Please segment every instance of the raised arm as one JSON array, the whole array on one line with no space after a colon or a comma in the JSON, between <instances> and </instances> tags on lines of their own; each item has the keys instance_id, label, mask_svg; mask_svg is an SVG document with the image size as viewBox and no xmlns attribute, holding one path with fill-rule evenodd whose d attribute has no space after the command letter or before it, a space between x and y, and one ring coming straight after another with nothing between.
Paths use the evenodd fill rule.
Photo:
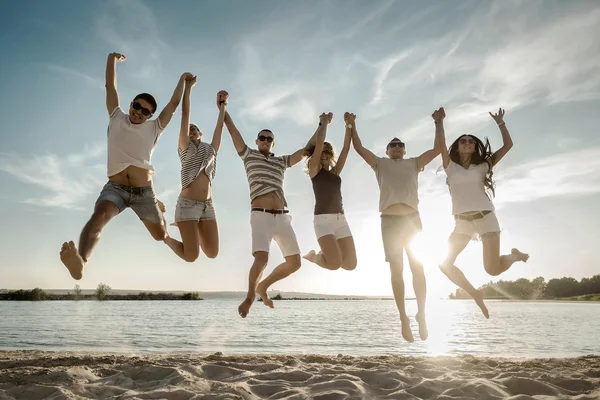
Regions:
<instances>
[{"instance_id":1,"label":"raised arm","mask_svg":"<svg viewBox=\"0 0 600 400\"><path fill-rule=\"evenodd\" d=\"M185 81L185 87L183 96L182 109L181 124L179 137L178 142L179 148L182 150L186 149L189 143L190 118L191 100L191 94L192 88L196 83L196 76L191 79Z\"/></svg>"},{"instance_id":2,"label":"raised arm","mask_svg":"<svg viewBox=\"0 0 600 400\"><path fill-rule=\"evenodd\" d=\"M161 112L158 118L161 127L165 129L169 123L176 109L179 105L181 101L182 96L184 89L185 81L190 80L196 77L192 74L188 72L182 74L170 100Z\"/></svg>"},{"instance_id":3,"label":"raised arm","mask_svg":"<svg viewBox=\"0 0 600 400\"><path fill-rule=\"evenodd\" d=\"M217 103L219 107L219 112L216 126L214 131L212 140L211 144L217 153L220 149L222 138L222 134L227 103L229 96L228 92L222 90L217 93Z\"/></svg>"},{"instance_id":4,"label":"raised arm","mask_svg":"<svg viewBox=\"0 0 600 400\"><path fill-rule=\"evenodd\" d=\"M106 70L105 75L106 99L106 105L109 116L119 105L119 98L117 90L116 75L116 63L123 61L127 58L125 56L119 53L110 53L107 58Z\"/></svg>"},{"instance_id":5,"label":"raised arm","mask_svg":"<svg viewBox=\"0 0 600 400\"><path fill-rule=\"evenodd\" d=\"M246 146L246 145L242 136L238 129L236 127L231 117L227 111L225 111L224 118L224 122L230 134L235 148L238 153L242 152ZM219 103L217 106L220 107Z\"/></svg>"},{"instance_id":6,"label":"raised arm","mask_svg":"<svg viewBox=\"0 0 600 400\"><path fill-rule=\"evenodd\" d=\"M309 141L309 146L315 137L314 144L314 150L308 166L309 168L309 174L312 179L320 170L320 160L327 131L327 128L333 117L333 115L331 112L327 114L322 113L319 118L319 125L315 134ZM296 153L300 152L300 150L290 157L290 163L294 162L292 165L296 163L294 157ZM297 162L299 162L304 154L300 154L299 158ZM305 149L301 149L303 153Z\"/></svg>"},{"instance_id":7,"label":"raised arm","mask_svg":"<svg viewBox=\"0 0 600 400\"><path fill-rule=\"evenodd\" d=\"M423 170L425 166L429 164L432 160L440 154L440 144L439 146L440 137L444 138L443 120L445 116L445 112L443 107L441 107L433 112L432 117L435 123L435 136L433 146L430 150L428 150L421 154L418 158L418 167L419 171Z\"/></svg>"},{"instance_id":8,"label":"raised arm","mask_svg":"<svg viewBox=\"0 0 600 400\"><path fill-rule=\"evenodd\" d=\"M345 165L350 148L351 143L352 139L352 129L348 126L354 125L356 116L348 112L344 113L345 133L343 146L336 163L335 170L336 174L340 175Z\"/></svg>"},{"instance_id":9,"label":"raised arm","mask_svg":"<svg viewBox=\"0 0 600 400\"><path fill-rule=\"evenodd\" d=\"M445 133L443 125L443 121L445 117L445 112L442 108L433 112L432 117L434 119L436 130L435 138L436 138L438 148L441 153L442 157L442 162L444 169L448 168L450 161L451 161L449 156L445 137Z\"/></svg>"},{"instance_id":10,"label":"raised arm","mask_svg":"<svg viewBox=\"0 0 600 400\"><path fill-rule=\"evenodd\" d=\"M354 148L361 157L373 168L375 168L377 158L371 151L367 149L363 146L358 134L356 127L356 121L352 124L352 143Z\"/></svg>"},{"instance_id":11,"label":"raised arm","mask_svg":"<svg viewBox=\"0 0 600 400\"><path fill-rule=\"evenodd\" d=\"M503 146L495 152L492 156L492 162L495 166L508 152L513 146L513 142L509 132L503 119L505 113L504 109L500 108L499 109L498 113L495 114L489 113L492 118L494 119L498 126L502 135L503 142Z\"/></svg>"}]
</instances>

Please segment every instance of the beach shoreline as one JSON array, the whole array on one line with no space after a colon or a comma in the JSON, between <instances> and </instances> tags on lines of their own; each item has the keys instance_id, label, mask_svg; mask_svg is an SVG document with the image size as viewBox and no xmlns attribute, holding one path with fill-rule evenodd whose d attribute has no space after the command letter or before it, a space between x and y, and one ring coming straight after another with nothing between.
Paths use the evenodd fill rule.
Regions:
<instances>
[{"instance_id":1,"label":"beach shoreline","mask_svg":"<svg viewBox=\"0 0 600 400\"><path fill-rule=\"evenodd\" d=\"M121 399L148 398L183 399L341 399L458 399L509 398L515 396L542 396L579 399L596 399L600 397L600 354L573 358L509 358L461 356L424 357L387 355L383 356L318 355L228 354L169 353L161 354L123 354L92 352L58 352L27 350L11 351L0 351L0 399L87 398L102 398L113 397Z\"/></svg>"}]
</instances>

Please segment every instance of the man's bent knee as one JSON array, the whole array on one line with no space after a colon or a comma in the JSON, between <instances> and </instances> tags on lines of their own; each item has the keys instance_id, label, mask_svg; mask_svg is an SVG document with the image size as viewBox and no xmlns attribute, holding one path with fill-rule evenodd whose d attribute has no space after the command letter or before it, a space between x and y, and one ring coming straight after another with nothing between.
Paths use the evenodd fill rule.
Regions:
<instances>
[{"instance_id":1,"label":"man's bent knee","mask_svg":"<svg viewBox=\"0 0 600 400\"><path fill-rule=\"evenodd\" d=\"M262 251L258 251L253 254L254 258L254 263L257 264L262 265L266 265L268 262L269 257L269 253Z\"/></svg>"},{"instance_id":2,"label":"man's bent knee","mask_svg":"<svg viewBox=\"0 0 600 400\"><path fill-rule=\"evenodd\" d=\"M296 272L301 266L301 258L299 254L295 255L286 257L286 262L290 268L294 269Z\"/></svg>"}]
</instances>

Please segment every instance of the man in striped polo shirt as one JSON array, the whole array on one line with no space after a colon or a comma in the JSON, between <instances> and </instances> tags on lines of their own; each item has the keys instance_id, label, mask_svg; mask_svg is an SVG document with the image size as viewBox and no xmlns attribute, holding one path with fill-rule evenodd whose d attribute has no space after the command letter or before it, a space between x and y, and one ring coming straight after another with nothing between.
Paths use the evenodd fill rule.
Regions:
<instances>
[{"instance_id":1,"label":"man in striped polo shirt","mask_svg":"<svg viewBox=\"0 0 600 400\"><path fill-rule=\"evenodd\" d=\"M305 155L306 147L301 148L291 155L275 156L272 152L275 141L274 135L269 129L263 129L258 133L256 141L257 149L249 149L229 114L226 112L224 121L230 133L236 150L244 162L250 189L251 209L252 251L254 257L254 261L249 274L249 286L247 296L237 309L241 317L246 317L258 293L265 305L273 308L273 303L267 293L269 287L274 283L285 278L298 270L301 265L300 251L294 230L291 225L291 218L286 208L287 204L284 196L283 183L285 170L300 162ZM277 242L285 258L285 262L276 267L268 277L258 283L267 264L270 244L273 239ZM308 143L314 140L320 127ZM325 123L329 123L331 118L325 119ZM324 123L320 122L319 127Z\"/></svg>"}]
</instances>

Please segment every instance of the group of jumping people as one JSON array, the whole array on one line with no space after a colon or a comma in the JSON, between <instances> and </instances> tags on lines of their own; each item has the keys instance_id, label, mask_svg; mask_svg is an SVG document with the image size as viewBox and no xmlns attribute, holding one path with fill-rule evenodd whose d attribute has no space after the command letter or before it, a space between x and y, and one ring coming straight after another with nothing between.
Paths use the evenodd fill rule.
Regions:
<instances>
[{"instance_id":1,"label":"group of jumping people","mask_svg":"<svg viewBox=\"0 0 600 400\"><path fill-rule=\"evenodd\" d=\"M116 63L126 59L121 53L111 53L106 60L106 105L109 116L108 133L108 180L96 201L93 214L82 230L78 246L72 241L63 243L59 257L74 279L80 279L103 229L111 219L129 207L137 214L155 240L164 242L177 256L188 262L196 261L201 251L209 258L216 258L219 250L219 234L212 194L212 182L216 175L217 156L221 145L223 126L227 127L236 150L244 164L250 189L251 209L250 215L253 263L250 269L247 296L237 309L245 319L258 294L264 304L274 308L267 292L272 285L297 271L301 265L301 255L284 194L284 175L286 170L306 159L306 172L311 181L315 197L314 228L320 250L307 252L303 258L328 270L354 270L357 265L355 244L344 212L341 189L341 176L351 145L375 172L380 191L379 206L383 244L386 260L390 265L393 293L400 316L403 338L412 343L414 339L405 307L403 259L406 252L412 274L418 310L415 318L419 326L419 336L424 341L428 335L425 315L426 283L422 262L412 253L409 243L422 228L418 207L418 174L440 153L451 197L455 227L449 239L449 251L439 268L448 278L472 297L487 319L489 314L483 300L483 293L472 286L461 270L453 264L471 239L480 239L483 245L483 265L488 274L495 276L509 269L514 262L527 260L529 256L513 248L510 254L500 255L500 229L492 200L494 193L493 168L513 146L504 118L504 109L490 115L498 126L503 140L503 146L493 153L489 143L469 134L462 135L447 148L444 129L445 109L440 107L431 114L435 128L433 147L417 157L405 158L406 144L395 137L386 145L386 157L379 157L363 146L358 134L356 114L344 113L345 130L344 143L337 158L331 143L326 140L328 127L334 117L332 113L321 113L315 132L305 146L290 155L276 156L273 152L276 137L270 129L260 130L255 140L256 148L249 148L227 110L229 94L221 90L216 95L217 121L210 143L205 140L203 132L190 121L192 87L196 84L196 76L188 72L182 74L170 100L155 120L151 119L157 110L156 100L148 93L137 94L131 102L127 113L121 108L116 83ZM180 230L181 242L168 234L164 203L157 199L153 189L151 156L158 140L182 101L182 112L178 149L181 166L181 191L176 204L174 225ZM272 240L276 240L285 260L262 280Z\"/></svg>"}]
</instances>

